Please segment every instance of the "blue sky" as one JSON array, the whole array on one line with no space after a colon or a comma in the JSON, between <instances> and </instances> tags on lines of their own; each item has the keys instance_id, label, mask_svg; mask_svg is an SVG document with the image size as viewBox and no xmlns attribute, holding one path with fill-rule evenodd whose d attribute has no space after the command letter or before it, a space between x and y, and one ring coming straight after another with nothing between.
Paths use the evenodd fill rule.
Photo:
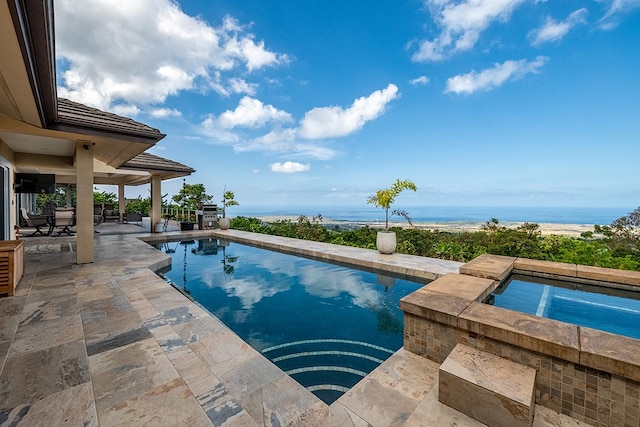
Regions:
<instances>
[{"instance_id":1,"label":"blue sky","mask_svg":"<svg viewBox=\"0 0 640 427\"><path fill-rule=\"evenodd\" d=\"M58 95L142 121L168 134L151 152L183 163L197 170L186 182L203 184L218 200L226 184L243 206L365 206L368 196L399 178L415 181L419 191L402 195L402 206L591 206L634 208L640 204L640 0L447 0L351 1L247 0L199 1L139 0L132 2L55 0ZM163 193L176 194L183 180L163 182ZM147 188L128 188L126 196L148 195Z\"/></svg>"}]
</instances>

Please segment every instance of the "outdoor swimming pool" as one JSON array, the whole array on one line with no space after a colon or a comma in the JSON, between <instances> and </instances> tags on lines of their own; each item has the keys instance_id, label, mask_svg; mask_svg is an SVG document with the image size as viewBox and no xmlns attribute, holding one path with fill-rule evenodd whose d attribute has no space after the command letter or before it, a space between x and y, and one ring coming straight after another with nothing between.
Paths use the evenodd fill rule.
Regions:
<instances>
[{"instance_id":1,"label":"outdoor swimming pool","mask_svg":"<svg viewBox=\"0 0 640 427\"><path fill-rule=\"evenodd\" d=\"M211 239L174 242L155 246L172 256L172 270L164 274L172 284L190 296L222 321L238 335L284 371L329 405L403 345L403 314L399 307L399 299L425 285L424 284L244 245Z\"/></svg>"},{"instance_id":2,"label":"outdoor swimming pool","mask_svg":"<svg viewBox=\"0 0 640 427\"><path fill-rule=\"evenodd\" d=\"M520 275L514 275L511 279L500 285L489 298L488 302L496 306L578 325L584 326L634 338L640 339L640 294L636 292L591 285Z\"/></svg>"}]
</instances>

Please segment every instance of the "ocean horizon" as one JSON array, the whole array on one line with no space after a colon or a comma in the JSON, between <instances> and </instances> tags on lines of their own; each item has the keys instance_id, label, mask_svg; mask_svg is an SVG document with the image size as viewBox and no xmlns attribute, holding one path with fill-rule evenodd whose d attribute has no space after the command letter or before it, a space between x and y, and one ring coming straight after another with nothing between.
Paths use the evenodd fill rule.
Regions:
<instances>
[{"instance_id":1,"label":"ocean horizon","mask_svg":"<svg viewBox=\"0 0 640 427\"><path fill-rule=\"evenodd\" d=\"M408 213L414 223L445 222L486 222L494 218L498 219L501 223L518 222L564 224L588 224L609 225L615 220L632 212L635 208L591 207L503 207L426 206L422 207L413 206L404 208ZM284 207L240 206L230 208L228 212L231 216L263 217L268 216L292 216L297 217L301 215L311 217L321 214L326 220L358 222L384 221L384 210L370 206L349 207L345 206L288 206ZM394 216L389 219L395 221L403 221L402 217Z\"/></svg>"}]
</instances>

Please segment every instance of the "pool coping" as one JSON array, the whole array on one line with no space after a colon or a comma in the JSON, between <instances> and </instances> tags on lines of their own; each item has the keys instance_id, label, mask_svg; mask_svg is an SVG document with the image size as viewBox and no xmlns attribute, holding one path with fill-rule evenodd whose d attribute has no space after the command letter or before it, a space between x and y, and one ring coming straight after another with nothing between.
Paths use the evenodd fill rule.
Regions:
<instances>
[{"instance_id":1,"label":"pool coping","mask_svg":"<svg viewBox=\"0 0 640 427\"><path fill-rule=\"evenodd\" d=\"M396 253L392 255L384 255L374 250L364 250L360 248L338 245L327 243L233 230L221 230L219 229L188 232L157 233L138 237L143 241L150 244L210 237L214 237L220 240L225 240L307 257L319 260L341 264L363 269L381 272L388 272L403 278L408 278L420 281L430 281L448 273L457 272L463 263L455 261L437 259Z\"/></svg>"}]
</instances>

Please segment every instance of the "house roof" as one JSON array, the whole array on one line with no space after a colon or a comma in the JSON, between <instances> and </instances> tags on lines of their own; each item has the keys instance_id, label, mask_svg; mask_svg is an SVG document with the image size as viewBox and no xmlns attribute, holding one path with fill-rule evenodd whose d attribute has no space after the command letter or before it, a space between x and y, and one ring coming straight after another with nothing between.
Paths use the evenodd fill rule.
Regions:
<instances>
[{"instance_id":1,"label":"house roof","mask_svg":"<svg viewBox=\"0 0 640 427\"><path fill-rule=\"evenodd\" d=\"M172 160L163 158L146 152L143 152L121 166L120 169L130 169L150 171L168 171L179 172L183 174L190 174L196 172L193 168Z\"/></svg>"},{"instance_id":2,"label":"house roof","mask_svg":"<svg viewBox=\"0 0 640 427\"><path fill-rule=\"evenodd\" d=\"M104 132L110 135L117 134L128 139L135 137L152 140L155 143L166 136L157 129L132 119L107 112L76 102L63 98L58 98L58 117L56 122L49 125L48 128L65 131L72 131L76 133L83 133L94 135Z\"/></svg>"},{"instance_id":3,"label":"house roof","mask_svg":"<svg viewBox=\"0 0 640 427\"><path fill-rule=\"evenodd\" d=\"M57 97L55 73L55 37L53 13L53 0L28 1L24 0L11 0L7 2L0 1L0 79L4 83L0 89L0 139L14 152L14 162L19 169L42 171L47 170L70 179L74 168L74 158L78 141L92 141L94 159L104 165L101 169L109 169L95 174L95 179L111 183L148 182L150 176L160 176L165 179L192 174L194 170L188 166L143 152L165 137L159 130L138 121L94 108L66 99ZM134 169L143 172L139 177ZM117 171L125 164L125 170Z\"/></svg>"}]
</instances>

